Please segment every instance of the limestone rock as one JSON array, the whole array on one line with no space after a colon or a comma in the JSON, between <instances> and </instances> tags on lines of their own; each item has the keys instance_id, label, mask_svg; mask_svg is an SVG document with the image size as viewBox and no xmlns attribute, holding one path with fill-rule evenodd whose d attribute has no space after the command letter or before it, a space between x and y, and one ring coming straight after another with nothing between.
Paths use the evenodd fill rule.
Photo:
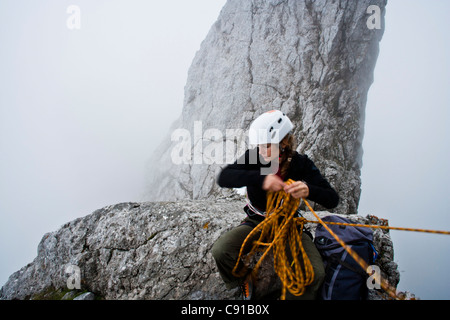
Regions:
<instances>
[{"instance_id":1,"label":"limestone rock","mask_svg":"<svg viewBox=\"0 0 450 320\"><path fill-rule=\"evenodd\" d=\"M39 297L52 297L51 292L66 292L75 275L72 270L79 268L79 276L80 290L89 292L102 299L235 299L239 297L239 290L227 290L220 277L211 254L211 247L220 235L231 228L237 226L245 216L242 209L245 203L244 199L235 197L206 200L170 202L123 203L102 208L85 217L74 220L62 226L59 230L45 234L39 244L37 257L30 263L11 275L0 291L0 299L35 299ZM388 234L378 230L375 236L375 244L380 254L380 268L393 285L398 284L398 271L392 259L392 243ZM261 268L261 274L266 274L268 278L261 282L269 283L273 290L279 284L269 260ZM366 223L368 219L358 216L352 216L359 221ZM314 233L315 225L311 224L307 227ZM269 288L265 289L260 287L260 291L269 292ZM320 212L321 217L331 213Z\"/></svg>"},{"instance_id":2,"label":"limestone rock","mask_svg":"<svg viewBox=\"0 0 450 320\"><path fill-rule=\"evenodd\" d=\"M68 266L76 266L80 268L81 289L89 291L100 297L107 299L221 299L233 297L233 292L226 291L215 269L215 264L211 256L210 249L213 243L226 229L238 224L243 217L242 210L243 203L236 203L229 200L196 202L126 203L109 206L96 211L90 215L65 224L60 230L45 234L38 247L38 255L35 260L12 275L1 291L1 297L5 299L30 299L49 288L66 289L72 273L66 273Z\"/></svg>"},{"instance_id":3,"label":"limestone rock","mask_svg":"<svg viewBox=\"0 0 450 320\"><path fill-rule=\"evenodd\" d=\"M218 188L214 181L222 166L234 160L244 152L247 143L246 132L252 120L265 111L279 108L291 118L295 126L294 133L299 143L298 151L309 156L339 193L341 202L334 212L347 214L356 213L360 195L360 171L362 164L362 144L367 94L373 79L373 73L385 24L381 20L381 29L369 29L366 24L370 16L367 12L369 5L376 5L380 10L380 20L384 19L386 0L316 0L229 0L198 51L189 70L182 113L175 123L150 162L152 170L149 179L148 200L203 199L226 194L231 191ZM172 134L179 128L187 130L190 134L184 140L189 146L187 151L177 149L182 138ZM186 161L175 165L173 157L181 154Z\"/></svg>"}]
</instances>

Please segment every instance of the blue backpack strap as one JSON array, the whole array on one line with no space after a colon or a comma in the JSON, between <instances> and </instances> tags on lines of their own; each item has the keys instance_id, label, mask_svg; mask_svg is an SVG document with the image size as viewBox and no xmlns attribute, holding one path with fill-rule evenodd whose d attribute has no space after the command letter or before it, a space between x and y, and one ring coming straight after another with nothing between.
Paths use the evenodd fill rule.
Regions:
<instances>
[{"instance_id":1,"label":"blue backpack strap","mask_svg":"<svg viewBox=\"0 0 450 320\"><path fill-rule=\"evenodd\" d=\"M378 257L378 253L372 242L369 242L371 249L372 247L373 253L372 262L370 263L374 263Z\"/></svg>"}]
</instances>

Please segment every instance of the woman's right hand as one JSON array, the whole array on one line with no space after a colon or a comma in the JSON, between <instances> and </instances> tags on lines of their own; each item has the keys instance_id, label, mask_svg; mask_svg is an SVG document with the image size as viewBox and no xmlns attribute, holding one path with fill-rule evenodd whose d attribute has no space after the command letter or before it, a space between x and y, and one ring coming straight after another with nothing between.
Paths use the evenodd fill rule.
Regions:
<instances>
[{"instance_id":1,"label":"woman's right hand","mask_svg":"<svg viewBox=\"0 0 450 320\"><path fill-rule=\"evenodd\" d=\"M268 175L267 175L263 182L262 189L268 191L277 192L281 190L287 185L285 183L279 176L272 174Z\"/></svg>"}]
</instances>

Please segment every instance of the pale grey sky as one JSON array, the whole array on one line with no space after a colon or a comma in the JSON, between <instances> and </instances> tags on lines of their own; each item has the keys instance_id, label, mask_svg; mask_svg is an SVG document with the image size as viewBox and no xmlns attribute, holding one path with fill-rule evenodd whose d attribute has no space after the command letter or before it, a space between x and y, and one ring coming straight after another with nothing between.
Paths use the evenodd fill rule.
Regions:
<instances>
[{"instance_id":1,"label":"pale grey sky","mask_svg":"<svg viewBox=\"0 0 450 320\"><path fill-rule=\"evenodd\" d=\"M155 1L137 0L98 0L50 1L0 0L0 286L6 282L8 276L34 259L39 241L46 232L57 230L62 224L109 204L139 200L145 184L145 165L153 150L181 112L187 71L197 50L226 0ZM375 73L375 81L369 92L366 115L360 215L372 214L389 219L391 225L450 230L450 201L446 193L450 157L449 130L450 80L449 56L450 2L443 0L420 1L416 0L390 0L387 7L385 32ZM391 231L395 246L395 260L400 264L401 278L399 289L408 290L425 299L449 299L450 277L446 271L450 264L449 251L450 237ZM81 8L81 30L68 30L66 8L73 3ZM154 118L167 120L155 123Z\"/></svg>"},{"instance_id":2,"label":"pale grey sky","mask_svg":"<svg viewBox=\"0 0 450 320\"><path fill-rule=\"evenodd\" d=\"M375 80L370 90L367 104L362 177L362 196L359 208L360 215L372 214L389 219L390 225L395 226L444 230L450 230L450 198L447 194L447 183L450 177L450 38L449 1L441 0L422 1L416 0L390 0L387 4L385 33L380 46L380 53L375 72ZM435 235L397 231L391 231L395 249L395 259L401 271L400 290L408 290L425 299L450 299L450 276L447 270L450 266L450 236Z\"/></svg>"}]
</instances>

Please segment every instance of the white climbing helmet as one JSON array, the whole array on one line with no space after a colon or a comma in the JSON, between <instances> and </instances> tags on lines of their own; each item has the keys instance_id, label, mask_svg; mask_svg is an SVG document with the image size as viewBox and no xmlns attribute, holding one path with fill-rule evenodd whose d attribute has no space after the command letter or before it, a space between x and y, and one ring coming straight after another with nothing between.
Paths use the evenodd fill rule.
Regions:
<instances>
[{"instance_id":1,"label":"white climbing helmet","mask_svg":"<svg viewBox=\"0 0 450 320\"><path fill-rule=\"evenodd\" d=\"M250 126L249 131L249 143L253 145L274 143L276 144L280 143L283 138L292 130L294 126L290 120L285 114L278 110L272 110L262 114L254 120Z\"/></svg>"}]
</instances>

